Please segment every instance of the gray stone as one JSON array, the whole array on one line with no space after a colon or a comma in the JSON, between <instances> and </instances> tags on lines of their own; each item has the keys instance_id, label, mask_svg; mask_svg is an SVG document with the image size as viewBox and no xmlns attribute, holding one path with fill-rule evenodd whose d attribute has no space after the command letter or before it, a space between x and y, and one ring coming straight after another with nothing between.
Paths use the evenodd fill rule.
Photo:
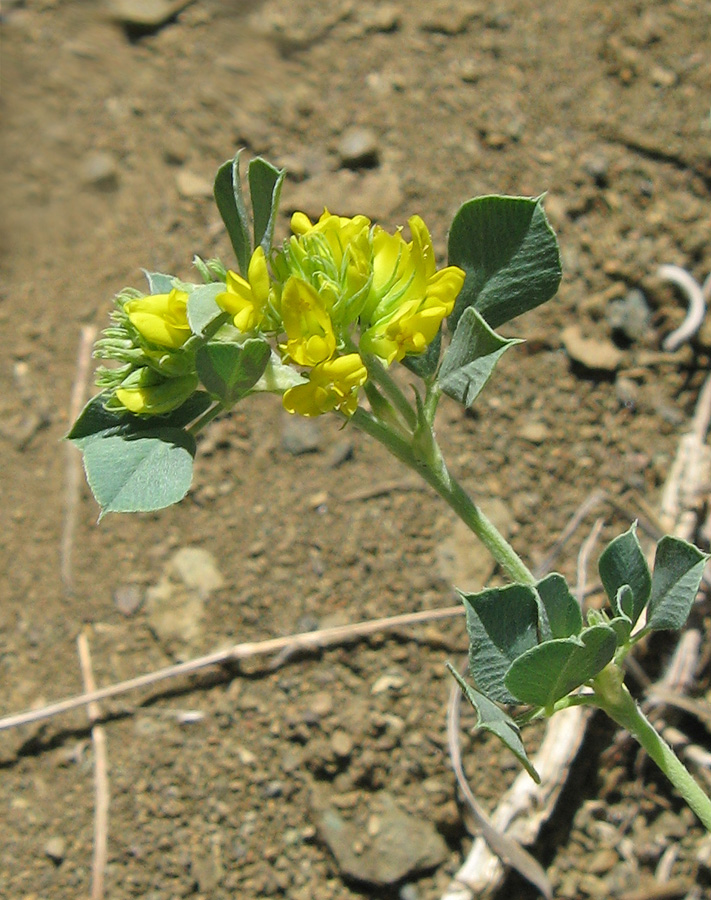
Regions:
<instances>
[{"instance_id":1,"label":"gray stone","mask_svg":"<svg viewBox=\"0 0 711 900\"><path fill-rule=\"evenodd\" d=\"M144 599L143 592L141 586L137 584L124 584L116 587L113 593L114 602L116 607L121 614L128 617L136 613L140 608Z\"/></svg>"},{"instance_id":2,"label":"gray stone","mask_svg":"<svg viewBox=\"0 0 711 900\"><path fill-rule=\"evenodd\" d=\"M444 840L429 821L403 811L388 792L383 791L368 798L368 827L345 818L330 802L323 803L323 797L314 791L313 803L320 835L331 851L342 874L347 878L380 887L392 885L425 871L432 870L446 860L448 853Z\"/></svg>"},{"instance_id":3,"label":"gray stone","mask_svg":"<svg viewBox=\"0 0 711 900\"><path fill-rule=\"evenodd\" d=\"M379 148L377 135L372 129L358 126L354 126L344 130L338 145L338 152L343 165L349 168L371 168L377 165L379 161Z\"/></svg>"},{"instance_id":4,"label":"gray stone","mask_svg":"<svg viewBox=\"0 0 711 900\"><path fill-rule=\"evenodd\" d=\"M607 310L607 318L613 333L618 333L631 342L642 340L648 335L651 323L651 312L644 295L640 290L635 289L630 291L623 297L611 301Z\"/></svg>"},{"instance_id":5,"label":"gray stone","mask_svg":"<svg viewBox=\"0 0 711 900\"><path fill-rule=\"evenodd\" d=\"M318 451L321 443L321 432L320 425L316 420L284 412L281 419L282 435L282 447L291 455L295 456Z\"/></svg>"}]
</instances>

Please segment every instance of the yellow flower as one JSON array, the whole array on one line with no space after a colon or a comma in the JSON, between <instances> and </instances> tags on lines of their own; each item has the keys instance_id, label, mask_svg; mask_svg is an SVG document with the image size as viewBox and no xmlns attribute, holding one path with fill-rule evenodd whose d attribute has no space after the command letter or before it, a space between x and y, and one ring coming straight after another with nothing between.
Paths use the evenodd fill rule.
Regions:
<instances>
[{"instance_id":1,"label":"yellow flower","mask_svg":"<svg viewBox=\"0 0 711 900\"><path fill-rule=\"evenodd\" d=\"M336 340L331 319L322 300L313 287L298 277L290 276L285 285L281 297L281 315L288 342L280 347L297 365L314 366L331 357L336 350Z\"/></svg>"},{"instance_id":2,"label":"yellow flower","mask_svg":"<svg viewBox=\"0 0 711 900\"><path fill-rule=\"evenodd\" d=\"M360 345L363 350L377 354L389 364L394 360L401 360L405 355L422 353L437 334L443 319L452 312L455 300L461 290L465 276L464 271L453 265L437 271L430 234L420 216L412 216L408 222L412 237L410 243L406 242L399 231L392 235L376 227L373 239L373 278L369 296L361 316L361 322L365 329L362 335Z\"/></svg>"},{"instance_id":3,"label":"yellow flower","mask_svg":"<svg viewBox=\"0 0 711 900\"><path fill-rule=\"evenodd\" d=\"M155 294L129 300L124 304L123 308L131 323L145 340L152 344L168 348L179 349L192 334L187 317L187 307L188 293L174 288L167 294Z\"/></svg>"},{"instance_id":4,"label":"yellow flower","mask_svg":"<svg viewBox=\"0 0 711 900\"><path fill-rule=\"evenodd\" d=\"M358 353L352 353L322 362L311 370L309 382L288 389L283 396L283 405L288 412L310 417L336 410L350 416L354 413L358 405L358 389L367 381L367 371Z\"/></svg>"},{"instance_id":5,"label":"yellow flower","mask_svg":"<svg viewBox=\"0 0 711 900\"><path fill-rule=\"evenodd\" d=\"M447 306L433 298L426 298L420 301L414 300L408 301L394 311L390 318L382 320L363 333L360 342L360 347L363 351L377 355L389 365L396 360L400 361L408 354L421 354L435 337L445 316L451 311L451 306Z\"/></svg>"},{"instance_id":6,"label":"yellow flower","mask_svg":"<svg viewBox=\"0 0 711 900\"><path fill-rule=\"evenodd\" d=\"M265 254L261 246L254 251L249 264L247 281L237 273L231 270L227 272L226 291L217 295L216 301L219 306L234 316L234 324L241 332L247 332L256 328L262 323L270 292L270 279Z\"/></svg>"},{"instance_id":7,"label":"yellow flower","mask_svg":"<svg viewBox=\"0 0 711 900\"><path fill-rule=\"evenodd\" d=\"M195 374L165 379L153 370L145 367L133 371L115 391L116 400L127 410L135 415L155 416L164 414L176 409L190 397L198 387L198 378Z\"/></svg>"}]
</instances>

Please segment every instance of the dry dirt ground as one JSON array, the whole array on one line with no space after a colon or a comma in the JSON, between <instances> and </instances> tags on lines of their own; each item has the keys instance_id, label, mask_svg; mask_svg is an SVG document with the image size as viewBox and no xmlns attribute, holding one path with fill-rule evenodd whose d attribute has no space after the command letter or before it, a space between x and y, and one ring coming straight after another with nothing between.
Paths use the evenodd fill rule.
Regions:
<instances>
[{"instance_id":1,"label":"dry dirt ground","mask_svg":"<svg viewBox=\"0 0 711 900\"><path fill-rule=\"evenodd\" d=\"M367 214L392 229L417 211L427 220L443 258L448 224L461 201L486 192L541 195L560 238L565 276L558 298L507 328L528 342L508 354L474 415L444 404L439 436L455 471L480 497L501 499L511 540L532 565L542 559L579 503L600 486L622 503L589 516L555 565L574 579L577 549L599 513L608 539L648 506L653 510L708 366L711 328L672 355L661 352L661 340L683 318L683 301L654 275L660 263L685 265L699 280L711 269L711 22L707 0L434 2L198 0L147 34L124 26L112 13L122 4L29 0L5 3L2 15L2 244L0 394L1 498L0 707L6 714L80 691L76 636L87 629L98 684L107 684L233 643L453 603L451 580L477 577L448 512L364 437L325 419L298 431L269 397L248 402L205 434L191 492L183 504L152 516L109 516L97 526L97 507L82 483L69 587L62 578L69 407L82 327L105 325L112 295L125 284L142 285L141 267L190 277L192 255L232 257L209 192L215 169L241 146L289 168L281 235L293 208ZM181 897L340 900L362 896L425 900L439 898L471 845L445 750L446 659L459 662L467 644L460 619L287 662L273 673L218 671L104 704L111 797L106 897L169 900ZM557 897L711 897L711 855L702 830L635 749L595 721L553 822L533 850L549 871ZM82 711L0 736L0 896L13 900L66 900L89 896L94 814L92 745ZM357 829L362 852L378 842L378 811L388 796L416 827L428 822L446 841L435 868L381 889L345 880L320 830L324 809ZM474 789L489 808L515 774L511 760L485 741L463 735L463 752ZM577 362L573 327L619 353L602 373ZM368 130L369 167L348 168L344 141L353 126ZM625 336L611 328L610 309L634 310L641 290L650 311ZM693 691L700 698L711 688L710 652L705 642ZM699 720L688 715L673 722L707 750L711 740ZM672 645L662 640L639 663L654 678ZM512 877L500 897L531 898L531 890ZM196 565L202 591L189 590L185 559ZM708 607L702 605L697 624L708 634ZM655 875L672 885L654 896ZM476 556L478 578L491 575Z\"/></svg>"}]
</instances>

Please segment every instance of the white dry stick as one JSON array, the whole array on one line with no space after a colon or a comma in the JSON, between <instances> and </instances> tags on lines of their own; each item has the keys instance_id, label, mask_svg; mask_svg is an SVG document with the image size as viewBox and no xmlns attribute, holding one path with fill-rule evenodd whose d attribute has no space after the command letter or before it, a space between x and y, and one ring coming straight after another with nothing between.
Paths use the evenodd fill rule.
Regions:
<instances>
[{"instance_id":1,"label":"white dry stick","mask_svg":"<svg viewBox=\"0 0 711 900\"><path fill-rule=\"evenodd\" d=\"M697 524L697 505L700 493L709 483L709 473L711 469L711 456L705 440L711 420L711 376L709 376L703 386L698 399L691 430L682 436L678 450L663 490L660 513L660 522L665 532L687 540L691 539Z\"/></svg>"},{"instance_id":2,"label":"white dry stick","mask_svg":"<svg viewBox=\"0 0 711 900\"><path fill-rule=\"evenodd\" d=\"M542 825L550 816L568 776L570 763L577 753L582 742L591 712L588 708L577 706L560 711L548 721L544 739L532 763L541 776L541 784L537 786L526 772L521 772L501 800L490 820L492 827L524 845L533 843ZM471 900L492 892L500 885L504 877L504 866L488 847L483 837L477 837L465 862L440 900Z\"/></svg>"},{"instance_id":3,"label":"white dry stick","mask_svg":"<svg viewBox=\"0 0 711 900\"><path fill-rule=\"evenodd\" d=\"M583 609L586 594L587 580L587 569L589 558L602 530L605 520L599 517L594 524L590 533L581 546L578 556L577 567L577 583L575 591L575 595L579 606Z\"/></svg>"},{"instance_id":4,"label":"white dry stick","mask_svg":"<svg viewBox=\"0 0 711 900\"><path fill-rule=\"evenodd\" d=\"M67 441L66 452L65 514L60 553L60 569L62 581L66 592L70 595L73 588L72 565L72 553L77 516L77 499L79 495L81 476L81 466L78 451ZM84 403L91 352L97 330L95 326L84 326L81 331L75 378L70 404L69 415L70 422L74 422L78 416Z\"/></svg>"},{"instance_id":5,"label":"white dry stick","mask_svg":"<svg viewBox=\"0 0 711 900\"><path fill-rule=\"evenodd\" d=\"M92 726L92 739L94 750L95 792L95 808L94 849L92 867L92 885L91 900L104 900L104 878L107 859L108 832L109 789L106 743L104 729L97 722L101 715L97 702L90 702L87 707L88 716ZM92 693L96 690L91 663L90 649L85 632L81 632L77 638L78 652L85 690Z\"/></svg>"},{"instance_id":6,"label":"white dry stick","mask_svg":"<svg viewBox=\"0 0 711 900\"><path fill-rule=\"evenodd\" d=\"M663 350L674 351L697 333L703 321L706 310L706 305L711 299L711 274L706 280L703 287L683 268L673 265L662 265L658 270L657 274L659 278L677 285L686 294L688 301L688 312L682 324L665 338L662 344Z\"/></svg>"}]
</instances>

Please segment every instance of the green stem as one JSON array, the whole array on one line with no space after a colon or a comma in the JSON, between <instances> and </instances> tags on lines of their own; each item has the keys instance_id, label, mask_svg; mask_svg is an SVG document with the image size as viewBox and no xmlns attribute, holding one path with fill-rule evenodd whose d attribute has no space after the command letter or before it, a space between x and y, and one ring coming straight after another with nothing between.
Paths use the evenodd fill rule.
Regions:
<instances>
[{"instance_id":1,"label":"green stem","mask_svg":"<svg viewBox=\"0 0 711 900\"><path fill-rule=\"evenodd\" d=\"M409 428L414 429L417 423L417 414L399 387L379 360L371 355L366 355L364 361L370 377L375 383L379 385L386 397L390 400Z\"/></svg>"},{"instance_id":2,"label":"green stem","mask_svg":"<svg viewBox=\"0 0 711 900\"><path fill-rule=\"evenodd\" d=\"M696 814L707 830L711 832L711 801L682 763L671 748L658 733L635 702L623 682L623 673L616 665L610 664L592 681L596 704L618 724L627 730L635 738L670 781L684 800Z\"/></svg>"},{"instance_id":3,"label":"green stem","mask_svg":"<svg viewBox=\"0 0 711 900\"><path fill-rule=\"evenodd\" d=\"M536 579L510 545L449 472L437 444L434 445L436 458L427 460L415 453L411 444L359 407L351 419L353 424L380 442L397 458L421 476L447 503L481 541L513 581L531 585L536 584Z\"/></svg>"},{"instance_id":4,"label":"green stem","mask_svg":"<svg viewBox=\"0 0 711 900\"><path fill-rule=\"evenodd\" d=\"M218 402L209 408L186 429L187 433L194 437L199 432L207 425L217 417L220 413L224 411L224 406Z\"/></svg>"}]
</instances>

